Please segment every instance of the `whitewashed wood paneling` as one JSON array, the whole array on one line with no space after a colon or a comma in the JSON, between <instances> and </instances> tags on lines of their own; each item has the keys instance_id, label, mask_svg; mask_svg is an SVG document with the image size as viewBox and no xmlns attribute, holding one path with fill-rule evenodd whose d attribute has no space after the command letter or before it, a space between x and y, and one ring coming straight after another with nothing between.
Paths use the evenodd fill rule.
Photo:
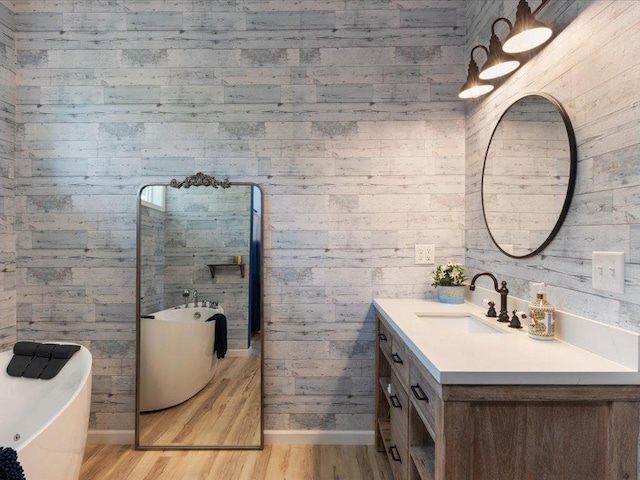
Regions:
<instances>
[{"instance_id":1,"label":"whitewashed wood paneling","mask_svg":"<svg viewBox=\"0 0 640 480\"><path fill-rule=\"evenodd\" d=\"M258 183L265 187L265 286L266 428L373 429L374 322L370 303L375 296L433 297L428 278L431 266L413 266L413 243L436 243L437 261L462 260L464 228L464 104L457 99L457 90L465 75L465 2L434 0L382 1L336 0L116 1L112 2L19 0L15 2L16 22L18 105L16 208L19 336L28 340L54 336L88 345L94 356L96 376L90 427L116 429L133 427L134 298L133 292L136 189L143 184L164 182L200 171Z\"/></svg>"},{"instance_id":2,"label":"whitewashed wood paneling","mask_svg":"<svg viewBox=\"0 0 640 480\"><path fill-rule=\"evenodd\" d=\"M640 150L639 121L637 111L640 94L635 86L640 84L640 70L637 59L640 52L640 2L628 0L578 1L563 0L549 3L538 15L539 19L551 25L556 31L555 37L523 66L486 97L468 103L466 123L466 264L474 270L489 270L508 282L510 291L518 297L529 298L531 282L546 282L549 286L549 298L558 308L640 332L638 284L638 241L637 228L640 217L640 206L637 201L640 181L637 159ZM537 91L545 92L557 98L567 111L576 133L578 156L577 184L570 211L555 240L539 255L529 259L515 260L500 254L487 235L481 212L480 195L480 179L486 146L499 116L519 95ZM591 252L596 250L621 251L625 253L625 294L613 294L594 290L591 286ZM502 15L514 19L515 2L495 0L489 2L474 0L467 10L467 52L477 43L488 44L492 20ZM478 51L478 62L484 61Z\"/></svg>"},{"instance_id":3,"label":"whitewashed wood paneling","mask_svg":"<svg viewBox=\"0 0 640 480\"><path fill-rule=\"evenodd\" d=\"M0 261L2 265L0 269L0 351L6 350L16 342L16 248L15 221L14 174L15 168L14 151L16 130L15 121L16 90L15 83L15 42L14 38L15 26L13 12L4 3L0 5L0 62L0 121Z\"/></svg>"}]
</instances>

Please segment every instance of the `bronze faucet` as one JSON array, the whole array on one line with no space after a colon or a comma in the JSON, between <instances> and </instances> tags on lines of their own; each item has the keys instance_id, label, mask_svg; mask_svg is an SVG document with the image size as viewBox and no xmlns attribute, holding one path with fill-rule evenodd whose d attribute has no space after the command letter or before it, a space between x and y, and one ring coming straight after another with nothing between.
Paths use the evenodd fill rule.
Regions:
<instances>
[{"instance_id":1,"label":"bronze faucet","mask_svg":"<svg viewBox=\"0 0 640 480\"><path fill-rule=\"evenodd\" d=\"M475 291L475 283L478 278L482 276L489 276L493 280L494 286L495 291L499 293L501 298L500 303L500 312L497 321L505 323L510 321L509 315L507 311L507 294L508 296L507 282L502 280L500 289L498 286L498 282L495 276L489 272L482 272L475 275L472 279L469 288L471 291Z\"/></svg>"}]
</instances>

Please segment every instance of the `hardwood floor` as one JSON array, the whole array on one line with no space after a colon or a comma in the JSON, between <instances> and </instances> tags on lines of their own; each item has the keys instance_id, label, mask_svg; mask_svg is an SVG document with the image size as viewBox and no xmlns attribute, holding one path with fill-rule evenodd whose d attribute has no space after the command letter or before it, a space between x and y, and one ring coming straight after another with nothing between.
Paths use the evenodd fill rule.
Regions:
<instances>
[{"instance_id":1,"label":"hardwood floor","mask_svg":"<svg viewBox=\"0 0 640 480\"><path fill-rule=\"evenodd\" d=\"M219 360L213 378L207 386L192 398L177 406L156 412L144 413L140 415L140 444L157 446L178 445L188 446L197 445L260 445L261 408L260 403L260 356L255 351L249 356L228 356Z\"/></svg>"},{"instance_id":2,"label":"hardwood floor","mask_svg":"<svg viewBox=\"0 0 640 480\"><path fill-rule=\"evenodd\" d=\"M374 446L323 446L301 445L268 445L261 451L213 451L209 450L189 451L136 451L131 446L113 445L87 445L85 456L79 480L392 480L392 474L384 453L376 452Z\"/></svg>"}]
</instances>

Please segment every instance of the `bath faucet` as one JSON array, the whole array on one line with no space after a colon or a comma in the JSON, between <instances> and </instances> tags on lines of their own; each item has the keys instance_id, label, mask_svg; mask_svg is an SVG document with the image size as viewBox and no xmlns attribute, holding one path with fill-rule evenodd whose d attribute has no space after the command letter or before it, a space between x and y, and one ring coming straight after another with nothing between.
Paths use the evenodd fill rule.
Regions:
<instances>
[{"instance_id":1,"label":"bath faucet","mask_svg":"<svg viewBox=\"0 0 640 480\"><path fill-rule=\"evenodd\" d=\"M195 290L193 291L194 301L194 306L197 307L198 307L198 294L197 290Z\"/></svg>"},{"instance_id":2,"label":"bath faucet","mask_svg":"<svg viewBox=\"0 0 640 480\"><path fill-rule=\"evenodd\" d=\"M472 278L469 288L471 291L475 291L475 283L478 278L482 276L489 276L493 280L494 286L495 291L500 294L500 312L497 321L505 323L510 321L509 315L507 311L507 294L508 296L507 282L502 280L500 289L498 286L498 282L495 276L489 272L482 272L477 274Z\"/></svg>"},{"instance_id":3,"label":"bath faucet","mask_svg":"<svg viewBox=\"0 0 640 480\"><path fill-rule=\"evenodd\" d=\"M185 308L189 307L188 306L188 298L190 295L190 291L186 289L182 291L182 296L185 300Z\"/></svg>"}]
</instances>

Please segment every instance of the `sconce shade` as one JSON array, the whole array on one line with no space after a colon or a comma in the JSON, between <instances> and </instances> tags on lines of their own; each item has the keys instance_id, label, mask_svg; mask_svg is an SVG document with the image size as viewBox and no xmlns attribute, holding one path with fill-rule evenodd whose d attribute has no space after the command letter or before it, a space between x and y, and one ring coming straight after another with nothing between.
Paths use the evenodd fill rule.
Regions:
<instances>
[{"instance_id":1,"label":"sconce shade","mask_svg":"<svg viewBox=\"0 0 640 480\"><path fill-rule=\"evenodd\" d=\"M511 53L521 53L535 48L546 42L552 35L552 30L534 17L526 0L520 0L517 8L515 24L506 38L503 47L504 52Z\"/></svg>"},{"instance_id":2,"label":"sconce shade","mask_svg":"<svg viewBox=\"0 0 640 480\"><path fill-rule=\"evenodd\" d=\"M502 45L494 30L495 25L499 20L503 20L511 25L509 21L503 18L499 18L492 24L492 34L487 59L479 74L479 78L485 80L494 79L505 75L514 71L520 66L520 62L511 55L503 51Z\"/></svg>"},{"instance_id":3,"label":"sconce shade","mask_svg":"<svg viewBox=\"0 0 640 480\"><path fill-rule=\"evenodd\" d=\"M493 90L494 86L487 81L480 78L479 75L479 69L477 64L473 58L473 53L476 48L482 48L487 52L486 47L479 45L472 49L471 54L471 58L468 69L468 74L466 82L463 85L458 96L463 99L472 98L476 98Z\"/></svg>"}]
</instances>

